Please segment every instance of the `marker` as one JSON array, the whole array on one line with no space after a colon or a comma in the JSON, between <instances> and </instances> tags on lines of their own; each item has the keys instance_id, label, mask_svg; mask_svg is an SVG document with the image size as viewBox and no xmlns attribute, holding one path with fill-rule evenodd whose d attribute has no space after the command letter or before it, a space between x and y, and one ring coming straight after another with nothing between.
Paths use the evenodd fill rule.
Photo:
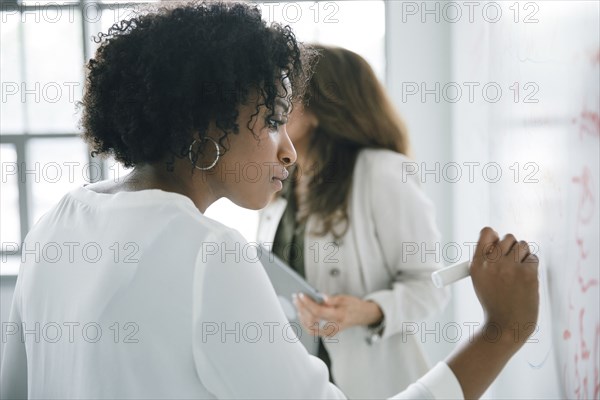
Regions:
<instances>
[{"instance_id":1,"label":"marker","mask_svg":"<svg viewBox=\"0 0 600 400\"><path fill-rule=\"evenodd\" d=\"M446 267L432 273L431 278L434 284L437 288L441 288L464 278L470 276L469 266L470 266L469 260L464 262L460 262Z\"/></svg>"}]
</instances>

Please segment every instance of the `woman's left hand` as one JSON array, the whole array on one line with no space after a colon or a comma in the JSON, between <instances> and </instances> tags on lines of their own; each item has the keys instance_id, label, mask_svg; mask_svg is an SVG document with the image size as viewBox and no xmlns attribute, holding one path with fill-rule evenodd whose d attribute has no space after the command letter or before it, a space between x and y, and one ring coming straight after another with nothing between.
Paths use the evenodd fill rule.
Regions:
<instances>
[{"instance_id":1,"label":"woman's left hand","mask_svg":"<svg viewBox=\"0 0 600 400\"><path fill-rule=\"evenodd\" d=\"M344 295L326 296L324 303L318 304L309 297L301 293L295 297L294 302L299 314L300 323L312 334L318 336L330 337L349 327L362 325L366 326L378 323L383 318L383 314L379 306L374 302L364 300L354 296Z\"/></svg>"}]
</instances>

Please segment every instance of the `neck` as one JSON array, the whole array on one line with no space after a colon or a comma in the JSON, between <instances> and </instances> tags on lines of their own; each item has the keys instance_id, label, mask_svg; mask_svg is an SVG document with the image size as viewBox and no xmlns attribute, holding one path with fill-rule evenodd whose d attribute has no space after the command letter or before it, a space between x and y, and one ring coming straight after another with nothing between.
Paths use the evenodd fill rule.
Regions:
<instances>
[{"instance_id":1,"label":"neck","mask_svg":"<svg viewBox=\"0 0 600 400\"><path fill-rule=\"evenodd\" d=\"M192 175L189 165L182 165L176 161L174 167L174 171L168 171L164 163L149 164L137 166L121 183L124 190L133 190L156 189L180 194L190 198L201 213L204 213L209 206L218 199L207 179L203 176L204 172L196 169Z\"/></svg>"}]
</instances>

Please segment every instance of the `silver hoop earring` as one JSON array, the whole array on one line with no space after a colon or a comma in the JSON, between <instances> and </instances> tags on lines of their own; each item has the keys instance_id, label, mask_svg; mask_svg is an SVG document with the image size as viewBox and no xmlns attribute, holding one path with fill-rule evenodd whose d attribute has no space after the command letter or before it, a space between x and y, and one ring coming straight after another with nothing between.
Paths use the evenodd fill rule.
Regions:
<instances>
[{"instance_id":1,"label":"silver hoop earring","mask_svg":"<svg viewBox=\"0 0 600 400\"><path fill-rule=\"evenodd\" d=\"M220 149L218 143L213 139L209 137L205 137L207 138L200 139L204 141L209 140L215 145L216 153L216 159L207 167L200 167L196 165L193 159L192 154L192 149L194 145L198 140L196 139L193 141L189 147L189 150L188 157L196 169L202 170L204 171L212 169L217 163L220 157Z\"/></svg>"}]
</instances>

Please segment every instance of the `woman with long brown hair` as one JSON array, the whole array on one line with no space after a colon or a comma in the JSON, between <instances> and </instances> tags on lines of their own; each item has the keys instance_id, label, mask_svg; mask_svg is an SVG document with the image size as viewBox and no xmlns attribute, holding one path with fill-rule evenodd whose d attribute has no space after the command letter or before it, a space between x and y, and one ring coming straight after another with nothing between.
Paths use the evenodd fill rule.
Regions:
<instances>
[{"instance_id":1,"label":"woman with long brown hair","mask_svg":"<svg viewBox=\"0 0 600 400\"><path fill-rule=\"evenodd\" d=\"M409 141L406 129L368 63L356 53L341 48L314 46L321 53L304 100L305 105L296 104L287 129L298 154L297 164L283 190L261 214L259 241L272 244L274 252L283 258L319 290L330 295L326 304L319 305L302 296L296 300L301 322L308 332L320 337L318 355L329 366L335 383L351 398L383 398L403 389L429 369L418 335L410 334L423 320L440 312L447 302L448 293L433 286L429 277L431 271L439 267L434 254L425 255L424 249L433 250L440 239L431 202L422 192L416 179L402 173L409 160Z\"/></svg>"}]
</instances>

